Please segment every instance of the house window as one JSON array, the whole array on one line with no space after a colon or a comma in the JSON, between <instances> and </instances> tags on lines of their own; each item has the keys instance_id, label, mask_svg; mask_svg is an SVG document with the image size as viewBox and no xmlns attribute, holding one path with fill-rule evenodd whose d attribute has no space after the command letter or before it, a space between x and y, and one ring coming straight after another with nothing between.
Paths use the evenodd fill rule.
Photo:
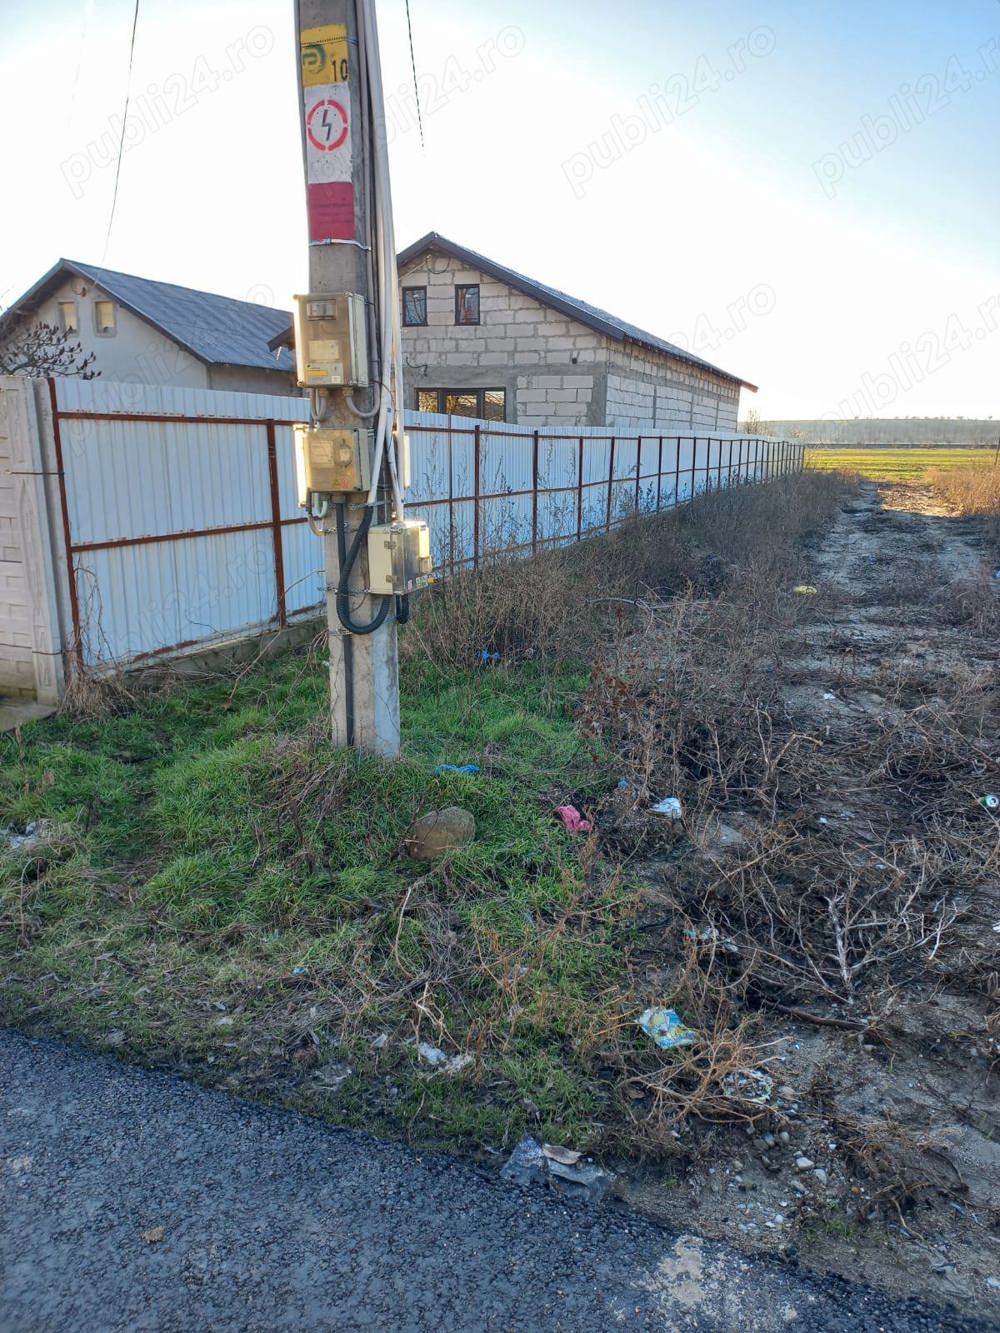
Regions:
<instances>
[{"instance_id":1,"label":"house window","mask_svg":"<svg viewBox=\"0 0 1000 1333\"><path fill-rule=\"evenodd\" d=\"M105 300L99 300L94 303L95 315L95 328L98 335L103 336L113 336L116 332L116 314L114 302Z\"/></svg>"},{"instance_id":2,"label":"house window","mask_svg":"<svg viewBox=\"0 0 1000 1333\"><path fill-rule=\"evenodd\" d=\"M480 321L480 289L478 284L474 285L456 285L455 292L455 322L459 325L478 325Z\"/></svg>"},{"instance_id":3,"label":"house window","mask_svg":"<svg viewBox=\"0 0 1000 1333\"><path fill-rule=\"evenodd\" d=\"M404 326L427 326L427 287L402 287L402 303L403 307L402 320Z\"/></svg>"},{"instance_id":4,"label":"house window","mask_svg":"<svg viewBox=\"0 0 1000 1333\"><path fill-rule=\"evenodd\" d=\"M77 305L75 301L60 301L58 306L61 329L66 333L75 333L79 331L79 323Z\"/></svg>"},{"instance_id":5,"label":"house window","mask_svg":"<svg viewBox=\"0 0 1000 1333\"><path fill-rule=\"evenodd\" d=\"M496 421L506 421L506 392L502 389L418 389L417 394L417 407L419 411L440 413Z\"/></svg>"}]
</instances>

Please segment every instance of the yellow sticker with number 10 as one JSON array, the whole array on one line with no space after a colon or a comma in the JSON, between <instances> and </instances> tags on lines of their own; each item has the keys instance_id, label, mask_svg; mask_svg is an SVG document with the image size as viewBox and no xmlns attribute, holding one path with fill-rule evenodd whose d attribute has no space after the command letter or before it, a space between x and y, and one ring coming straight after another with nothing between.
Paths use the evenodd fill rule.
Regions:
<instances>
[{"instance_id":1,"label":"yellow sticker with number 10","mask_svg":"<svg viewBox=\"0 0 1000 1333\"><path fill-rule=\"evenodd\" d=\"M346 25L328 25L305 30L300 33L300 47L303 85L307 87L320 84L348 83L349 79L349 67L347 33Z\"/></svg>"}]
</instances>

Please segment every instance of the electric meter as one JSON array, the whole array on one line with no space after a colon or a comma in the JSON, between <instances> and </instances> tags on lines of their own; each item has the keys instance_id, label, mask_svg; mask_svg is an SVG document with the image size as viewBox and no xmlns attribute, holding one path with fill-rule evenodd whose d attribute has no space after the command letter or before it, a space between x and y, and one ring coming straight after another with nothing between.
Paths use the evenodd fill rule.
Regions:
<instances>
[{"instance_id":1,"label":"electric meter","mask_svg":"<svg viewBox=\"0 0 1000 1333\"><path fill-rule=\"evenodd\" d=\"M406 520L370 528L368 536L369 590L372 595L404 595L429 585L433 564L430 549L430 536L428 524L419 520Z\"/></svg>"},{"instance_id":2,"label":"electric meter","mask_svg":"<svg viewBox=\"0 0 1000 1333\"><path fill-rule=\"evenodd\" d=\"M369 383L369 374L364 297L354 293L336 294L308 294L295 296L294 325L297 377L299 385L305 387L342 386L366 387Z\"/></svg>"},{"instance_id":3,"label":"electric meter","mask_svg":"<svg viewBox=\"0 0 1000 1333\"><path fill-rule=\"evenodd\" d=\"M294 432L299 500L300 507L306 507L309 494L326 495L368 491L370 487L373 435L371 431L352 429L330 429L295 423Z\"/></svg>"}]
</instances>

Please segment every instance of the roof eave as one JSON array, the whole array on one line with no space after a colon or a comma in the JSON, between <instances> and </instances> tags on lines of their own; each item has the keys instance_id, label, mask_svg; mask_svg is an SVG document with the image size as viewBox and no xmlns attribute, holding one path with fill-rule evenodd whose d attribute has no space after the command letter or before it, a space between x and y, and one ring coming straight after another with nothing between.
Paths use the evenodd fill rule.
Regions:
<instances>
[{"instance_id":1,"label":"roof eave","mask_svg":"<svg viewBox=\"0 0 1000 1333\"><path fill-rule=\"evenodd\" d=\"M84 267L72 261L61 259L0 316L0 331L10 317L22 310L31 310L54 292L66 277L75 276L106 292L121 306L166 337L177 344L203 364L208 365L214 364L181 337L165 328L147 313L109 288Z\"/></svg>"},{"instance_id":2,"label":"roof eave","mask_svg":"<svg viewBox=\"0 0 1000 1333\"><path fill-rule=\"evenodd\" d=\"M0 313L0 330L7 324L11 323L16 315L33 309L57 289L64 274L79 274L72 262L60 258L45 274Z\"/></svg>"}]
</instances>

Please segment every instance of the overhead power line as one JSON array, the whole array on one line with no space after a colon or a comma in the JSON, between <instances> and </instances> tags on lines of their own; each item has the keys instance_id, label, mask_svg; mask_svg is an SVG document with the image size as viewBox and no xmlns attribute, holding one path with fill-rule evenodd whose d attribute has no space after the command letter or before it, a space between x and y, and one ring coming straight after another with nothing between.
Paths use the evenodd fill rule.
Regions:
<instances>
[{"instance_id":1,"label":"overhead power line","mask_svg":"<svg viewBox=\"0 0 1000 1333\"><path fill-rule=\"evenodd\" d=\"M127 118L130 101L132 74L140 0L135 0L129 55L127 82L115 171L113 193L102 262L106 260L116 208Z\"/></svg>"},{"instance_id":2,"label":"overhead power line","mask_svg":"<svg viewBox=\"0 0 1000 1333\"><path fill-rule=\"evenodd\" d=\"M410 0L405 0L412 74L417 114L419 133L422 151L425 146L420 97L415 59L413 39L413 32L410 8Z\"/></svg>"}]
</instances>

